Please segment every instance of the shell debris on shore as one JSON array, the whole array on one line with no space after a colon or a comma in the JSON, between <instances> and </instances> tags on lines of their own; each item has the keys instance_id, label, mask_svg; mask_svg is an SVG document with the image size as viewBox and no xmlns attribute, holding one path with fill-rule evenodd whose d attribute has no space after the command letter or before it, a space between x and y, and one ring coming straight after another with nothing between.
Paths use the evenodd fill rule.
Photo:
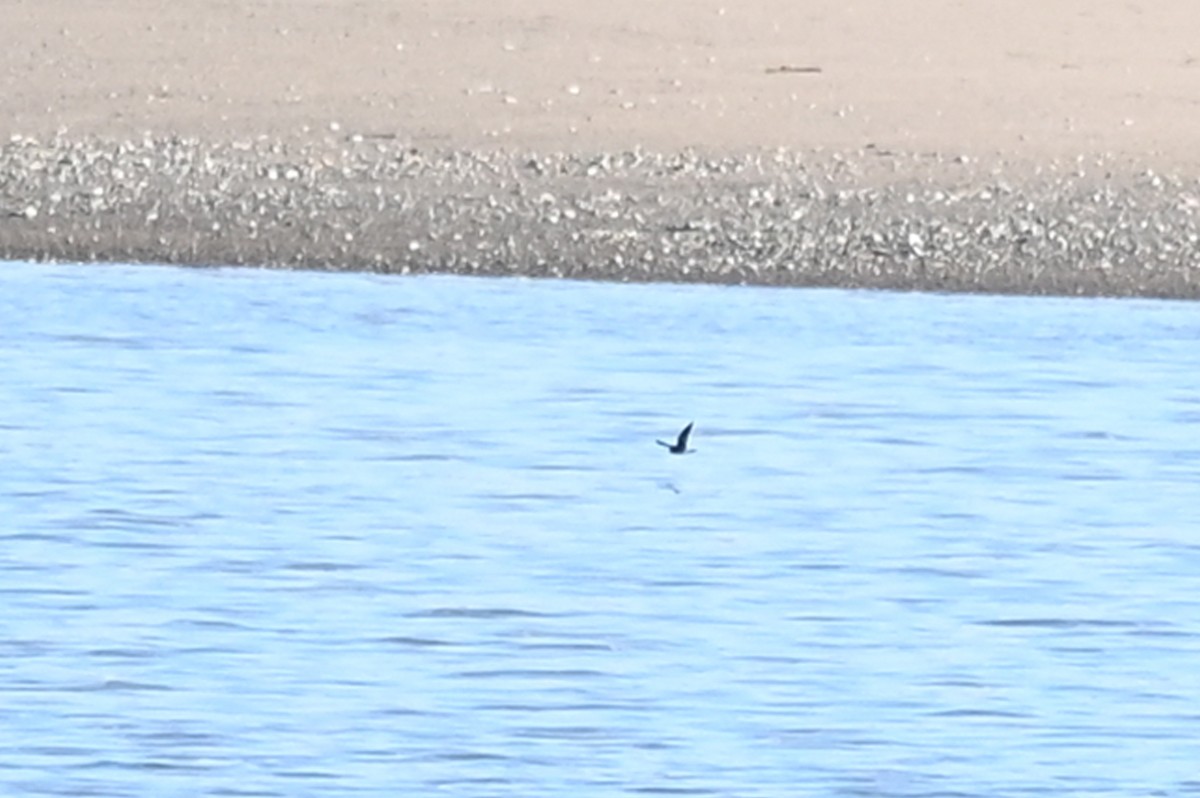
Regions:
<instances>
[{"instance_id":1,"label":"shell debris on shore","mask_svg":"<svg viewBox=\"0 0 1200 798\"><path fill-rule=\"evenodd\" d=\"M731 156L630 151L590 155L417 150L397 138L359 135L291 146L267 139L223 144L176 136L125 140L14 137L0 146L0 257L8 259L235 265L385 272L547 276L624 281L673 281L1041 294L1200 297L1200 180L1127 170L1103 158L1040 166L989 164L959 156L891 154L870 149L839 155L770 151Z\"/></svg>"}]
</instances>

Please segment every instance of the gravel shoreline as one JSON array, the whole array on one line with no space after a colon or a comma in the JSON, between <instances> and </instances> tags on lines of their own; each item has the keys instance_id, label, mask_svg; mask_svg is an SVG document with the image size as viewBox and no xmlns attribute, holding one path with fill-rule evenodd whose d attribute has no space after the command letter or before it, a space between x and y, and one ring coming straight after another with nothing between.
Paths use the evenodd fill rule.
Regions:
<instances>
[{"instance_id":1,"label":"gravel shoreline","mask_svg":"<svg viewBox=\"0 0 1200 798\"><path fill-rule=\"evenodd\" d=\"M1037 166L982 162L954 156L892 154L872 149L846 154L766 152L729 157L632 151L589 156L417 150L397 139L350 136L296 145L269 140L223 143L183 138L37 140L18 136L0 145L0 259L231 265L384 272L539 276L622 281L671 281L1034 294L1200 298L1200 180L1128 169L1112 159L1096 158Z\"/></svg>"}]
</instances>

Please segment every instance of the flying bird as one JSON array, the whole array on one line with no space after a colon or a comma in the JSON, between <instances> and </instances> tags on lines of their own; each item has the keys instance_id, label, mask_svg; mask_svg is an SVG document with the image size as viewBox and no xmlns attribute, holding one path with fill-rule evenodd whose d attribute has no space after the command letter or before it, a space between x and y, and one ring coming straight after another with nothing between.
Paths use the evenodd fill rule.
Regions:
<instances>
[{"instance_id":1,"label":"flying bird","mask_svg":"<svg viewBox=\"0 0 1200 798\"><path fill-rule=\"evenodd\" d=\"M688 440L695 422L690 422L679 434L677 440L674 444L669 443L660 439L655 441L659 444L667 448L671 454L681 454L690 453L696 450L687 448Z\"/></svg>"}]
</instances>

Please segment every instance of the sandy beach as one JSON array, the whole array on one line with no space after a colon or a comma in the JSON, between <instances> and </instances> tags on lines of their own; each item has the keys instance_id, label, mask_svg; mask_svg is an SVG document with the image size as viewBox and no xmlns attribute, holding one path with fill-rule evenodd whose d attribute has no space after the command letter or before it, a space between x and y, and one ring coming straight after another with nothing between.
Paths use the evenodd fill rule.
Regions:
<instances>
[{"instance_id":1,"label":"sandy beach","mask_svg":"<svg viewBox=\"0 0 1200 798\"><path fill-rule=\"evenodd\" d=\"M1192 143L1200 124L1200 8L1184 0L979 4L934 0L729 4L711 0L607 3L330 0L223 2L7 0L0 38L0 256L534 274L586 277L1196 297L1200 283L1200 155Z\"/></svg>"}]
</instances>

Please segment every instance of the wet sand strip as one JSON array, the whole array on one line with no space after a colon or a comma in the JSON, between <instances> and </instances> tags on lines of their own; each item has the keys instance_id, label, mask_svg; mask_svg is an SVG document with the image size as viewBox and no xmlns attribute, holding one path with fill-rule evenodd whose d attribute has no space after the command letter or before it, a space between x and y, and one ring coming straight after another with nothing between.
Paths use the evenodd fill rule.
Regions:
<instances>
[{"instance_id":1,"label":"wet sand strip","mask_svg":"<svg viewBox=\"0 0 1200 798\"><path fill-rule=\"evenodd\" d=\"M1095 296L1200 298L1200 181L1121 169L1101 158L1031 167L932 155L902 155L869 149L839 156L767 152L717 158L694 153L525 154L420 149L395 139L347 135L318 142L285 144L267 139L227 143L177 137L130 140L14 137L0 146L0 256L4 259L262 266L282 268L553 277L622 281L654 281Z\"/></svg>"}]
</instances>

